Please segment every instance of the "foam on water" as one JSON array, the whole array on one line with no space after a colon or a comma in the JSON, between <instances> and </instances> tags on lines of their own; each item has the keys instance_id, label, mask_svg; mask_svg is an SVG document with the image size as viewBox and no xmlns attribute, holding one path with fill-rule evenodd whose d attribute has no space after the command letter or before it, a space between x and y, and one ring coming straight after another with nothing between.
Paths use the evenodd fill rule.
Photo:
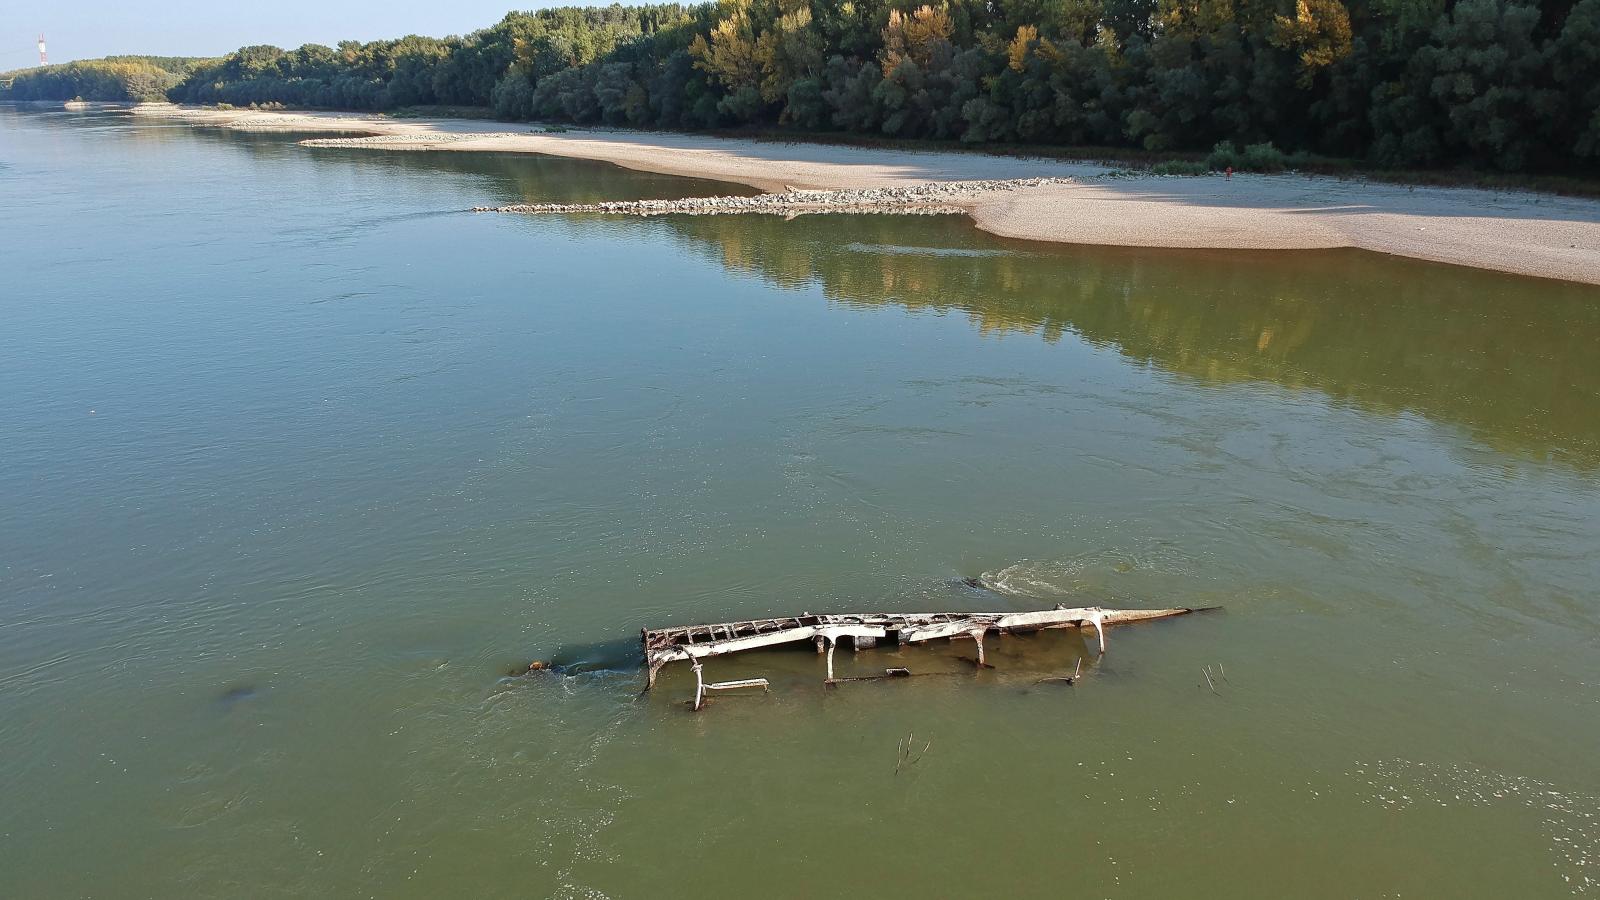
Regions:
<instances>
[{"instance_id":1,"label":"foam on water","mask_svg":"<svg viewBox=\"0 0 1600 900\"><path fill-rule=\"evenodd\" d=\"M1483 807L1518 805L1537 812L1551 842L1552 865L1556 867L1570 892L1577 897L1600 893L1600 795L1562 790L1550 782L1455 764L1439 765L1401 759L1384 759L1358 763L1348 775L1361 780L1375 792L1366 802L1401 811L1425 805Z\"/></svg>"},{"instance_id":2,"label":"foam on water","mask_svg":"<svg viewBox=\"0 0 1600 900\"><path fill-rule=\"evenodd\" d=\"M1195 571L1192 560L1178 548L1161 542L1135 548L1106 548L1056 560L1024 559L997 570L984 572L979 579L982 585L996 592L1013 596L1055 599L1081 595L1087 591L1103 590L1105 577L1135 573L1181 574Z\"/></svg>"}]
</instances>

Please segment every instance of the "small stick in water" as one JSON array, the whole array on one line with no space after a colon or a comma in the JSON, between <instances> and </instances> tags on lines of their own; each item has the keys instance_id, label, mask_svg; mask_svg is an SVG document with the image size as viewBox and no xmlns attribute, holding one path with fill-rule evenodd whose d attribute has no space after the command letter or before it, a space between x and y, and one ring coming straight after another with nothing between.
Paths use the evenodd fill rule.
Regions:
<instances>
[{"instance_id":1,"label":"small stick in water","mask_svg":"<svg viewBox=\"0 0 1600 900\"><path fill-rule=\"evenodd\" d=\"M911 752L914 746L914 731L906 738L897 743L897 761L895 769L896 776L903 767L909 767L919 762L926 754L931 745L931 739L925 744L924 749L913 758Z\"/></svg>"}]
</instances>

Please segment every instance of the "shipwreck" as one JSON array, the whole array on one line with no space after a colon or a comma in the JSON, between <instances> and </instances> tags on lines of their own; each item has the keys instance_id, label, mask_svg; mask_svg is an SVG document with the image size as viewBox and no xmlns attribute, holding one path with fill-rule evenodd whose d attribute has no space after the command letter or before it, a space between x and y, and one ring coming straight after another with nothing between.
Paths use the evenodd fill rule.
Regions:
<instances>
[{"instance_id":1,"label":"shipwreck","mask_svg":"<svg viewBox=\"0 0 1600 900\"><path fill-rule=\"evenodd\" d=\"M794 643L814 643L818 655L826 655L826 685L854 679L834 678L834 650L845 639L853 651L877 648L881 643L918 644L938 640L972 640L976 646L975 667L992 668L985 659L984 641L987 636L1038 632L1049 629L1092 629L1101 655L1107 651L1106 629L1116 626L1156 621L1210 610L1191 608L1143 609L1105 609L1098 607L1059 607L1031 612L947 612L943 613L817 614L643 630L641 635L647 672L646 691L654 687L659 671L671 662L690 662L697 683L690 707L700 711L709 692L753 688L770 689L765 677L708 683L704 676L704 659ZM913 674L904 668L887 668L879 678L903 677Z\"/></svg>"}]
</instances>

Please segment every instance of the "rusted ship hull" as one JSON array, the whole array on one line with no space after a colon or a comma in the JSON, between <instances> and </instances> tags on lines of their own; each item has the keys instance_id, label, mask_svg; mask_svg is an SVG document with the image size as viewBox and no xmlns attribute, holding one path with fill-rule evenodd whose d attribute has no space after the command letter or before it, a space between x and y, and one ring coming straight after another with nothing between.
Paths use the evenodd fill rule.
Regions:
<instances>
[{"instance_id":1,"label":"rusted ship hull","mask_svg":"<svg viewBox=\"0 0 1600 900\"><path fill-rule=\"evenodd\" d=\"M702 678L702 659L794 643L812 642L827 658L827 682L834 683L833 652L840 639L849 639L854 650L876 647L881 640L910 645L940 639L971 638L977 646L977 664L985 667L984 638L992 634L1022 633L1065 628L1093 629L1102 655L1107 649L1106 629L1115 626L1166 619L1204 610L1189 608L1145 609L1112 609L1058 606L1052 609L1027 612L971 612L855 614L803 614L799 616L644 630L642 636L647 672L647 689L653 686L660 668L674 661L690 661L697 679L694 708L701 708L707 691L768 686L764 679L709 683Z\"/></svg>"}]
</instances>

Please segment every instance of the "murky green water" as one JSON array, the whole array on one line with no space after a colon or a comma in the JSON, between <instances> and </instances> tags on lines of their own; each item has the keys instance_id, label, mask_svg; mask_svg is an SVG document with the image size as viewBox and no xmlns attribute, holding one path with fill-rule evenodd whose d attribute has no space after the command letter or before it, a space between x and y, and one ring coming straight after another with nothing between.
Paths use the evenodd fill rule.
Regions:
<instances>
[{"instance_id":1,"label":"murky green water","mask_svg":"<svg viewBox=\"0 0 1600 900\"><path fill-rule=\"evenodd\" d=\"M1358 254L1232 255L1056 248L991 239L953 218L522 218L457 212L515 200L692 195L726 188L553 159L303 150L284 137L245 137L96 116L0 112L0 895L7 897L947 897L1553 897L1600 892L1600 290ZM1223 604L1226 613L1113 633L1111 652L1077 688L1035 683L1085 653L1076 635L1008 639L992 650L999 668L974 676L947 646L862 656L847 668L901 664L949 676L824 689L815 655L780 652L712 663L712 677L769 676L775 692L684 712L689 679L669 669L651 696L625 665L639 627L802 611L1044 606L1066 600L1131 606ZM602 669L577 677L503 678L509 666L555 655ZM897 743L913 732L927 754L896 774ZM958 585L979 575L1001 590L988 597Z\"/></svg>"}]
</instances>

